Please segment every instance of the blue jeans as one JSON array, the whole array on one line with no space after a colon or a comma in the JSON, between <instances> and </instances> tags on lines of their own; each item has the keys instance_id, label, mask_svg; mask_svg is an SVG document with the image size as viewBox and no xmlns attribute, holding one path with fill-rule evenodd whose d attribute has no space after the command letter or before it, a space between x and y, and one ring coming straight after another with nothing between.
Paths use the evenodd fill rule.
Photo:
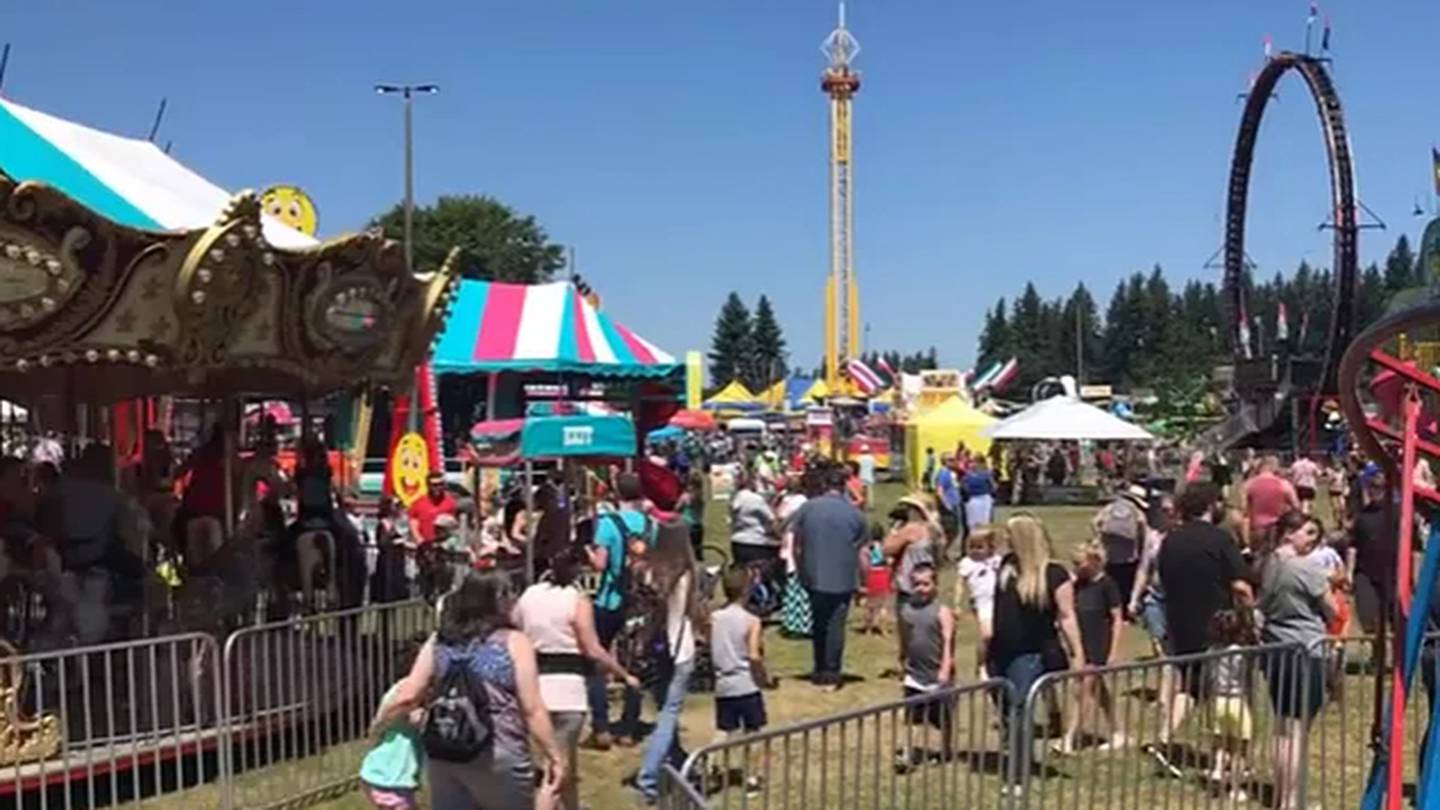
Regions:
<instances>
[{"instance_id":1,"label":"blue jeans","mask_svg":"<svg viewBox=\"0 0 1440 810\"><path fill-rule=\"evenodd\" d=\"M1010 683L1014 690L1014 698L1023 706L1031 688L1044 672L1043 657L1041 653L1024 653L1005 661L997 661L998 675ZM1007 779L1013 784L1024 783L1026 774L1021 771L1028 768L1027 758L1024 754L1023 740L1027 736L1024 732L1026 724L1033 722L1032 718L1021 718L1022 727L1018 730L1009 729L1008 725L1015 709L1010 703L1009 693L1002 692L999 700L1002 720L1006 723L1008 738L1011 742L1007 766Z\"/></svg>"},{"instance_id":2,"label":"blue jeans","mask_svg":"<svg viewBox=\"0 0 1440 810\"><path fill-rule=\"evenodd\" d=\"M641 704L641 692L626 686L623 691L621 716L618 726L611 726L608 701L608 676L603 672L597 672L586 677L587 701L590 709L592 732L598 734L617 734L634 738L640 736L638 728ZM594 614L597 635L601 646L608 649L624 624L624 613L619 610L608 610L596 607Z\"/></svg>"},{"instance_id":3,"label":"blue jeans","mask_svg":"<svg viewBox=\"0 0 1440 810\"><path fill-rule=\"evenodd\" d=\"M657 685L654 695L659 707L656 724L645 749L643 761L635 783L642 793L651 798L658 797L660 769L668 758L677 769L682 763L675 761L682 756L679 741L679 720L694 665L693 659L676 665L673 675L668 682Z\"/></svg>"}]
</instances>

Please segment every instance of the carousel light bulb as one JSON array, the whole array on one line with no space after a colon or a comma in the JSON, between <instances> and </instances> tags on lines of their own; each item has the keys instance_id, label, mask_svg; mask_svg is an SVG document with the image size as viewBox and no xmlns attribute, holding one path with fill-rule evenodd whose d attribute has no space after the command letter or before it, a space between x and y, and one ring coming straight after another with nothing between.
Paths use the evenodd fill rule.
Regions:
<instances>
[{"instance_id":1,"label":"carousel light bulb","mask_svg":"<svg viewBox=\"0 0 1440 810\"><path fill-rule=\"evenodd\" d=\"M152 368L156 367L158 365L159 357L153 354L146 355L144 360L146 365Z\"/></svg>"},{"instance_id":2,"label":"carousel light bulb","mask_svg":"<svg viewBox=\"0 0 1440 810\"><path fill-rule=\"evenodd\" d=\"M114 348L107 350L106 357L109 362L118 362L121 356L120 350Z\"/></svg>"},{"instance_id":3,"label":"carousel light bulb","mask_svg":"<svg viewBox=\"0 0 1440 810\"><path fill-rule=\"evenodd\" d=\"M62 268L61 262L57 259L52 258L45 261L45 267L48 272L53 275L58 275Z\"/></svg>"},{"instance_id":4,"label":"carousel light bulb","mask_svg":"<svg viewBox=\"0 0 1440 810\"><path fill-rule=\"evenodd\" d=\"M225 253L223 249L216 247L218 248L213 248L209 251L208 255L211 260L216 263L220 263L224 261Z\"/></svg>"},{"instance_id":5,"label":"carousel light bulb","mask_svg":"<svg viewBox=\"0 0 1440 810\"><path fill-rule=\"evenodd\" d=\"M212 271L208 268L201 267L197 273L197 277L202 284L208 284L212 279Z\"/></svg>"},{"instance_id":6,"label":"carousel light bulb","mask_svg":"<svg viewBox=\"0 0 1440 810\"><path fill-rule=\"evenodd\" d=\"M272 266L275 262L275 255L268 251L262 254L262 263L266 266Z\"/></svg>"},{"instance_id":7,"label":"carousel light bulb","mask_svg":"<svg viewBox=\"0 0 1440 810\"><path fill-rule=\"evenodd\" d=\"M238 247L240 244L240 236L232 232L225 235L225 243L230 247Z\"/></svg>"},{"instance_id":8,"label":"carousel light bulb","mask_svg":"<svg viewBox=\"0 0 1440 810\"><path fill-rule=\"evenodd\" d=\"M88 362L93 363L97 362L99 360L100 356L99 352L94 349L86 350L85 358Z\"/></svg>"},{"instance_id":9,"label":"carousel light bulb","mask_svg":"<svg viewBox=\"0 0 1440 810\"><path fill-rule=\"evenodd\" d=\"M51 366L53 361L52 357L48 355L41 355L39 359L40 366L47 368Z\"/></svg>"},{"instance_id":10,"label":"carousel light bulb","mask_svg":"<svg viewBox=\"0 0 1440 810\"><path fill-rule=\"evenodd\" d=\"M202 290L197 289L192 292L191 297L194 304L201 305L206 301L206 293Z\"/></svg>"},{"instance_id":11,"label":"carousel light bulb","mask_svg":"<svg viewBox=\"0 0 1440 810\"><path fill-rule=\"evenodd\" d=\"M7 257L14 260L18 260L22 254L21 248L15 244L7 244L5 247L5 253Z\"/></svg>"},{"instance_id":12,"label":"carousel light bulb","mask_svg":"<svg viewBox=\"0 0 1440 810\"><path fill-rule=\"evenodd\" d=\"M29 370L30 364L29 360L22 358L16 361L16 369L20 372L25 372Z\"/></svg>"},{"instance_id":13,"label":"carousel light bulb","mask_svg":"<svg viewBox=\"0 0 1440 810\"><path fill-rule=\"evenodd\" d=\"M25 251L25 257L28 263L33 266L37 266L40 264L42 257L40 253L33 248L30 248Z\"/></svg>"},{"instance_id":14,"label":"carousel light bulb","mask_svg":"<svg viewBox=\"0 0 1440 810\"><path fill-rule=\"evenodd\" d=\"M138 363L141 359L141 355L139 351L135 349L131 349L127 354L127 359L132 363Z\"/></svg>"},{"instance_id":15,"label":"carousel light bulb","mask_svg":"<svg viewBox=\"0 0 1440 810\"><path fill-rule=\"evenodd\" d=\"M256 226L252 224L247 224L242 226L242 231L246 238L253 240L257 238L259 232Z\"/></svg>"},{"instance_id":16,"label":"carousel light bulb","mask_svg":"<svg viewBox=\"0 0 1440 810\"><path fill-rule=\"evenodd\" d=\"M45 310L53 310L56 305L55 299L48 297L41 297L41 307Z\"/></svg>"}]
</instances>

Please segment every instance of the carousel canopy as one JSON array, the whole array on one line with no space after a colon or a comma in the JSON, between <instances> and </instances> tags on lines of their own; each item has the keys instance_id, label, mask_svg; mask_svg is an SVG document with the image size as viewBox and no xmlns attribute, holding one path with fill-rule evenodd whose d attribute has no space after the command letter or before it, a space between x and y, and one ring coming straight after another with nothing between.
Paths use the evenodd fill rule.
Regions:
<instances>
[{"instance_id":1,"label":"carousel canopy","mask_svg":"<svg viewBox=\"0 0 1440 810\"><path fill-rule=\"evenodd\" d=\"M149 141L125 137L97 130L0 99L0 170L17 182L36 181L52 186L84 206L121 225L148 230L183 230L208 227L227 205L232 195L179 163ZM315 239L290 228L269 216L261 215L264 239L278 248L303 248L317 244Z\"/></svg>"},{"instance_id":2,"label":"carousel canopy","mask_svg":"<svg viewBox=\"0 0 1440 810\"><path fill-rule=\"evenodd\" d=\"M571 372L603 377L662 378L684 371L682 363L591 305L569 281L527 285L464 279L460 284L447 325L434 347L433 366L441 375L506 371Z\"/></svg>"},{"instance_id":3,"label":"carousel canopy","mask_svg":"<svg viewBox=\"0 0 1440 810\"><path fill-rule=\"evenodd\" d=\"M1144 429L1074 397L1061 394L1031 405L1024 410L994 425L988 432L991 439L1054 440L1150 440L1155 438Z\"/></svg>"},{"instance_id":4,"label":"carousel canopy","mask_svg":"<svg viewBox=\"0 0 1440 810\"><path fill-rule=\"evenodd\" d=\"M440 328L454 284L454 254L438 272L418 277L407 270L400 246L370 232L318 243L264 216L254 193L227 194L146 142L115 136L0 100L0 386L16 399L55 394L98 403L151 394L317 395L366 385L407 382Z\"/></svg>"}]
</instances>

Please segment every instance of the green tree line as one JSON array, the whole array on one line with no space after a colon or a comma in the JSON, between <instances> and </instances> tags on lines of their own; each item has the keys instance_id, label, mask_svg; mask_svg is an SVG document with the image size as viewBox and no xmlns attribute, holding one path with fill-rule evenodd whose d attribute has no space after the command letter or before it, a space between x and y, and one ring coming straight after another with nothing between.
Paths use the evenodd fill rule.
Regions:
<instances>
[{"instance_id":1,"label":"green tree line","mask_svg":"<svg viewBox=\"0 0 1440 810\"><path fill-rule=\"evenodd\" d=\"M1182 386L1208 375L1212 367L1233 356L1230 307L1218 282L1190 280L1175 288L1158 264L1148 274L1137 272L1117 283L1101 313L1099 302L1082 281L1067 297L1044 298L1031 282L1014 299L1000 298L985 314L977 351L977 370L1014 357L1020 362L1016 388L1023 390L1043 377L1082 372L1083 380L1127 387L1138 385L1155 388ZM1267 281L1258 281L1248 272L1243 276L1252 341L1267 350L1275 346L1280 302L1285 302L1289 352L1320 355L1327 347L1333 303L1332 271L1302 262L1288 277L1278 273ZM1356 329L1363 328L1382 314L1390 297L1403 290L1430 285L1405 236L1401 235L1382 266L1372 263L1356 279Z\"/></svg>"}]
</instances>

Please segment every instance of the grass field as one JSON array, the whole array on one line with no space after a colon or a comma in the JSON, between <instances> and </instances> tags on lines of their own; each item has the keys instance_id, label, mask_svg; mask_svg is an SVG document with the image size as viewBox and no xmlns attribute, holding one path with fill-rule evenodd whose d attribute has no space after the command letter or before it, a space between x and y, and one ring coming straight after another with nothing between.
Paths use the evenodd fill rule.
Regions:
<instances>
[{"instance_id":1,"label":"grass field","mask_svg":"<svg viewBox=\"0 0 1440 810\"><path fill-rule=\"evenodd\" d=\"M751 758L770 786L767 795L746 799L740 789L728 788L711 797L712 806L801 807L856 806L895 807L1001 807L998 716L986 695L977 692L961 699L955 709L958 756L950 761L921 767L904 777L892 767L895 746L909 742L913 733L899 709L873 711L831 728L776 737L763 747L769 756ZM1060 757L1037 744L1035 756L1043 779L1033 782L1026 804L1035 807L1192 807L1216 805L1206 785L1193 775L1202 772L1209 748L1206 717L1196 717L1177 738L1177 756L1191 764L1184 779L1164 778L1136 743L1154 740L1161 721L1157 703L1162 667L1145 664L1113 678L1119 719L1133 745L1114 752L1091 747L1076 755ZM765 697L772 728L899 700L902 690L895 674L897 639L858 635L853 627L846 646L846 688L834 693L819 692L801 678L810 670L810 642L784 638L772 627L765 638L771 667L782 683ZM1349 672L1341 696L1326 709L1310 738L1311 798L1329 807L1356 806L1363 783L1371 703L1365 668L1369 648L1359 644L1348 647ZM620 782L639 767L640 749L616 749L605 753L581 752L579 766L583 804L596 810L634 807L633 796ZM364 746L358 743L331 747L323 756L239 776L241 791L276 796L291 779L314 785L320 771L344 777L346 764L357 765ZM1070 547L1089 536L1090 507L1047 507L1030 510L1043 518L1053 534L1059 559L1068 559ZM688 750L695 750L714 739L713 700L709 695L695 695L686 703L681 736ZM1256 724L1253 768L1257 783L1268 783L1270 771L1268 707L1262 698L1255 701ZM962 617L957 648L962 677L975 673L975 624ZM1124 630L1123 659L1140 660L1149 657L1149 644L1137 627ZM195 807L209 802L211 791L204 788L158 802L161 807ZM360 810L369 806L355 792L313 805L328 810ZM709 537L726 537L724 508L708 510ZM903 492L896 485L880 486L876 500L883 511ZM1076 682L1064 679L1053 686L1059 704L1065 704ZM747 758L737 751L722 764L737 770Z\"/></svg>"}]
</instances>

